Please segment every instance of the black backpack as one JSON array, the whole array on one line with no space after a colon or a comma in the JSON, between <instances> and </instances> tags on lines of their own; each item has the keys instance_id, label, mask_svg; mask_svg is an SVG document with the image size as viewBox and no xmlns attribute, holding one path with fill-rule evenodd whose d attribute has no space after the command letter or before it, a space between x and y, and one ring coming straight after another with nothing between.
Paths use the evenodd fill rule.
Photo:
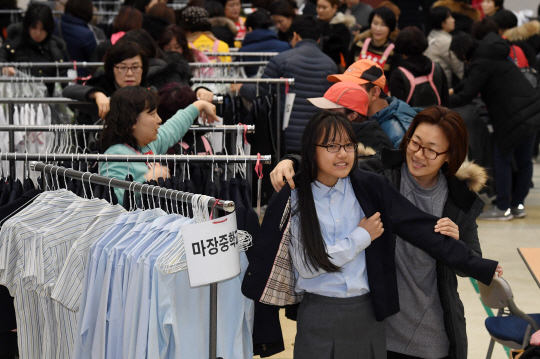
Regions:
<instances>
[{"instance_id":1,"label":"black backpack","mask_svg":"<svg viewBox=\"0 0 540 359\"><path fill-rule=\"evenodd\" d=\"M442 83L442 76L445 76L440 67L433 62L432 63L432 69L430 74L422 76L416 77L409 71L403 67L398 67L402 76L405 87L405 92L409 92L406 102L412 107L428 107L434 105L441 106L441 99L436 84Z\"/></svg>"}]
</instances>

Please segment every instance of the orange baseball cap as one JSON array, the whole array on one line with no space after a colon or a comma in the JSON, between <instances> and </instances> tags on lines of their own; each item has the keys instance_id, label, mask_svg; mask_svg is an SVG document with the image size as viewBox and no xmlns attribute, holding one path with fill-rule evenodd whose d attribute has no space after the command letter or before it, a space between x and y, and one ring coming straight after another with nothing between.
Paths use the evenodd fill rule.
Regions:
<instances>
[{"instance_id":1,"label":"orange baseball cap","mask_svg":"<svg viewBox=\"0 0 540 359\"><path fill-rule=\"evenodd\" d=\"M349 81L360 85L368 83L372 83L382 89L384 89L386 82L386 78L383 69L376 63L370 60L363 59L354 63L348 67L344 74L329 75L327 78L328 81L333 82Z\"/></svg>"},{"instance_id":2,"label":"orange baseball cap","mask_svg":"<svg viewBox=\"0 0 540 359\"><path fill-rule=\"evenodd\" d=\"M312 98L306 99L315 106L324 109L329 109L346 108L356 112L367 117L369 98L368 100L368 95L364 88L355 83L345 81L343 82L339 82L331 86L324 95L324 97Z\"/></svg>"}]
</instances>

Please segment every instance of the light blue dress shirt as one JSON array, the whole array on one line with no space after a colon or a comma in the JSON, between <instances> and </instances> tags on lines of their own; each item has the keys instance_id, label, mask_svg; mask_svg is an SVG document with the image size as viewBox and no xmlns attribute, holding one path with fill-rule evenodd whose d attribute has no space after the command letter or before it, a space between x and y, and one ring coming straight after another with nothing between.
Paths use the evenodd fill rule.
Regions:
<instances>
[{"instance_id":1,"label":"light blue dress shirt","mask_svg":"<svg viewBox=\"0 0 540 359\"><path fill-rule=\"evenodd\" d=\"M311 184L317 213L317 217L331 262L341 268L341 272L328 273L321 269L315 270L305 264L302 246L300 240L300 220L299 215L293 215L291 225L291 244L289 248L293 262L297 279L295 290L300 293L307 292L330 297L351 297L363 295L369 292L364 250L371 244L371 238L368 232L358 225L360 221L365 215L356 198L349 177L338 180L333 187L326 186L316 181ZM294 212L298 197L297 190L293 190L291 194L291 201Z\"/></svg>"}]
</instances>

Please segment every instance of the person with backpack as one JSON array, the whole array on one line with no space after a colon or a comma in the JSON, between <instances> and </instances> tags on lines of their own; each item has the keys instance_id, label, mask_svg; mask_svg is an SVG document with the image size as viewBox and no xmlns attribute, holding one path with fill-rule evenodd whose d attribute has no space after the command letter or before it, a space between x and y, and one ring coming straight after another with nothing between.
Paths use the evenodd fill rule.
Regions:
<instances>
[{"instance_id":1,"label":"person with backpack","mask_svg":"<svg viewBox=\"0 0 540 359\"><path fill-rule=\"evenodd\" d=\"M396 51L401 57L398 67L393 71L389 81L389 90L392 95L414 107L428 107L433 105L442 106L448 106L448 88L447 79L440 65L430 60L427 56L423 55L428 46L427 40L424 34L417 28L413 26L409 26L402 30L399 34L396 40Z\"/></svg>"},{"instance_id":2,"label":"person with backpack","mask_svg":"<svg viewBox=\"0 0 540 359\"><path fill-rule=\"evenodd\" d=\"M452 108L462 106L468 103L480 93L485 104L493 127L495 183L497 195L496 205L484 212L479 218L490 220L509 220L526 216L524 201L528 194L533 173L532 156L536 133L540 128L540 95L508 56L510 49L509 44L498 34L490 32L481 41L477 41L467 34L462 34L454 39L452 48L458 57L471 65L468 74L464 81L462 90L449 97ZM514 159L518 169L513 178L512 169Z\"/></svg>"}]
</instances>

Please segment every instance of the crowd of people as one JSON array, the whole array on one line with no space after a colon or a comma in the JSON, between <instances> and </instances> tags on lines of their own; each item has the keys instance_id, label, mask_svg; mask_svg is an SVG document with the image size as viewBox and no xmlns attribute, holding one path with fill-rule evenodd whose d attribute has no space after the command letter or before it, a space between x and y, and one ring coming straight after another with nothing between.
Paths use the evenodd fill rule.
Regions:
<instances>
[{"instance_id":1,"label":"crowd of people","mask_svg":"<svg viewBox=\"0 0 540 359\"><path fill-rule=\"evenodd\" d=\"M263 70L246 66L245 74L251 77L296 79L289 91L295 94L287 128L283 130L285 156L269 174L276 192L248 255L250 263L243 285L244 295L265 305L298 305L295 358L385 358L466 359L467 345L464 310L457 291L456 273L488 283L503 271L497 262L482 258L476 220L509 220L526 217L526 199L532 184L533 158L539 155L540 101L538 67L540 56L540 22L534 18L525 23L500 0L486 0L474 5L465 0L439 0L419 9L403 1L381 1L375 8L358 0L256 0L246 15L239 0L190 0L182 10L172 10L163 0L126 0L112 23L95 23L93 0L67 0L62 16L55 16L48 4L31 3L20 22L0 18L1 33L0 62L104 61L103 69L77 68L77 83L63 88L63 96L91 104L78 106L77 122L87 124L103 121L104 129L98 149L107 154L162 154L179 141L195 121L218 122L211 89L190 83L193 76L213 77L212 69L191 69L189 63L231 62L233 57L208 52L278 52ZM139 182L170 176L168 169L157 164L137 163L106 165L109 175L123 179L129 172ZM262 82L256 85L231 84L230 93L239 95L248 103L272 90ZM38 65L31 67L31 76L56 76L64 72ZM258 335L271 335L280 320L272 320ZM487 209L477 194L482 191L495 198ZM18 76L19 70L14 66L3 66L3 76ZM6 1L6 8L16 8L15 1Z\"/></svg>"}]
</instances>

